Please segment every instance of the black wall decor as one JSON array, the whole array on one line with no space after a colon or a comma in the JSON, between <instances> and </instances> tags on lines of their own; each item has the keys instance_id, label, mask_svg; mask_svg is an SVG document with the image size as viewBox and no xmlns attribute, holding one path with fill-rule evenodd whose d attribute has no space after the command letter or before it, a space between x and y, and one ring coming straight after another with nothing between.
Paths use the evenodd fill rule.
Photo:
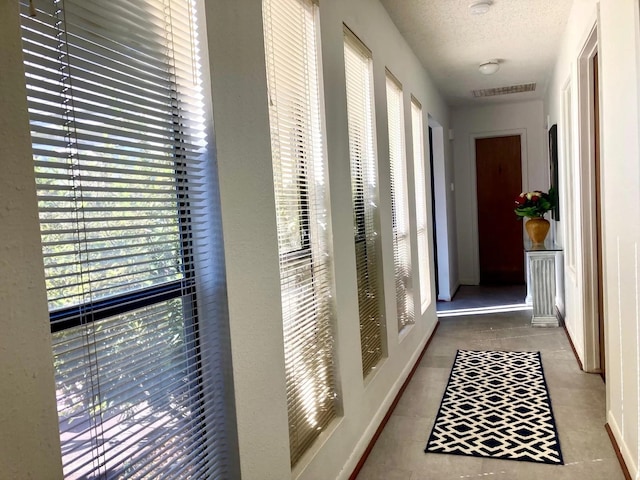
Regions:
<instances>
[{"instance_id":1,"label":"black wall decor","mask_svg":"<svg viewBox=\"0 0 640 480\"><path fill-rule=\"evenodd\" d=\"M558 194L559 181L558 174L559 170L558 161L557 127L555 123L549 130L549 152L550 174L550 194L554 201L555 206L552 210L552 219L559 221L560 219L559 199Z\"/></svg>"}]
</instances>

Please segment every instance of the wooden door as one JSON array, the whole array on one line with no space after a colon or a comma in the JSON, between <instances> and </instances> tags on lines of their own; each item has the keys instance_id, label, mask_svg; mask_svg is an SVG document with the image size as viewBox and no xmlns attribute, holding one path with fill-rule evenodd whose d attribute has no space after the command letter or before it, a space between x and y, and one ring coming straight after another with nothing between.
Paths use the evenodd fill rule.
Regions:
<instances>
[{"instance_id":1,"label":"wooden door","mask_svg":"<svg viewBox=\"0 0 640 480\"><path fill-rule=\"evenodd\" d=\"M521 144L520 135L476 139L476 166L480 271L480 284L524 284L523 228L513 211L515 198L522 190Z\"/></svg>"},{"instance_id":2,"label":"wooden door","mask_svg":"<svg viewBox=\"0 0 640 480\"><path fill-rule=\"evenodd\" d=\"M600 367L602 379L606 380L605 363L605 327L604 310L603 287L603 267L602 244L602 233L601 190L600 186L601 176L599 132L600 128L599 114L598 57L597 52L592 60L593 69L594 131L594 148L595 194L596 238L597 276L598 290L598 315L599 337L599 347Z\"/></svg>"}]
</instances>

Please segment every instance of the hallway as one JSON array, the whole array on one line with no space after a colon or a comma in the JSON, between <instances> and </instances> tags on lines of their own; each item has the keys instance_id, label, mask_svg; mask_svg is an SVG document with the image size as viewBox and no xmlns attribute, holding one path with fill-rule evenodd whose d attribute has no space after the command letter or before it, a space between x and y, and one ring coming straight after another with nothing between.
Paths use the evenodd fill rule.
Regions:
<instances>
[{"instance_id":1,"label":"hallway","mask_svg":"<svg viewBox=\"0 0 640 480\"><path fill-rule=\"evenodd\" d=\"M0 228L0 384L0 479L60 480L84 477L243 480L403 480L502 479L640 480L640 0L414 1L382 0L114 0L25 0L0 2L0 130L3 135ZM423 453L458 349L542 351L565 466ZM521 285L506 298L496 289L481 287L483 303L466 294L485 279L487 259L510 257L496 240L507 238L500 227L487 233L483 223L503 210L510 227L521 225L513 211L521 193L550 192L558 206L546 213L555 251L541 267L557 288L544 288L564 318L565 328L533 329ZM509 159L495 171L483 159L488 139L509 138ZM506 243L521 254L525 232ZM493 189L505 195L498 200L482 196Z\"/></svg>"},{"instance_id":2,"label":"hallway","mask_svg":"<svg viewBox=\"0 0 640 480\"><path fill-rule=\"evenodd\" d=\"M533 329L529 326L530 310L481 315L469 315L440 318L440 324L419 366L357 478L361 480L439 480L485 478L511 480L568 479L623 480L624 476L605 430L605 387L598 375L587 374L580 371L563 329ZM449 455L423 453L448 377L457 349L486 350L517 350L540 351L558 429L565 465L560 466ZM450 305L460 307L467 305L453 301Z\"/></svg>"}]
</instances>

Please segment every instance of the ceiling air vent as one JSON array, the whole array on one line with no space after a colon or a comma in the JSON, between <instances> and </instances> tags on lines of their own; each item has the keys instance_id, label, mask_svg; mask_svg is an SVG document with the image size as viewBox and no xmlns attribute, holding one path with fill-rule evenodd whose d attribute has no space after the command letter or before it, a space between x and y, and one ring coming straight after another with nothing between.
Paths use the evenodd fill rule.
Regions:
<instances>
[{"instance_id":1,"label":"ceiling air vent","mask_svg":"<svg viewBox=\"0 0 640 480\"><path fill-rule=\"evenodd\" d=\"M504 87L493 88L477 90L472 90L473 96L477 98L480 97L485 97L518 93L533 91L535 91L536 87L536 83L530 83L528 84L516 85Z\"/></svg>"}]
</instances>

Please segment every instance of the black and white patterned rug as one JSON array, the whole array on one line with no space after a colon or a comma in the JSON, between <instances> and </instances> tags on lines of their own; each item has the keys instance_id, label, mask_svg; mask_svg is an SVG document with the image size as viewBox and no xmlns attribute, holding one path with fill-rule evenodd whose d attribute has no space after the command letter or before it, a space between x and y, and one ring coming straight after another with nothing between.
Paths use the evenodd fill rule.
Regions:
<instances>
[{"instance_id":1,"label":"black and white patterned rug","mask_svg":"<svg viewBox=\"0 0 640 480\"><path fill-rule=\"evenodd\" d=\"M563 464L558 437L539 352L468 351L458 350L448 383L425 452L430 453L443 453L556 464Z\"/></svg>"}]
</instances>

